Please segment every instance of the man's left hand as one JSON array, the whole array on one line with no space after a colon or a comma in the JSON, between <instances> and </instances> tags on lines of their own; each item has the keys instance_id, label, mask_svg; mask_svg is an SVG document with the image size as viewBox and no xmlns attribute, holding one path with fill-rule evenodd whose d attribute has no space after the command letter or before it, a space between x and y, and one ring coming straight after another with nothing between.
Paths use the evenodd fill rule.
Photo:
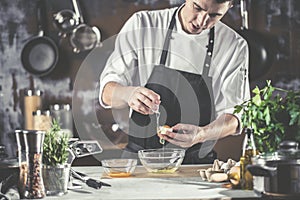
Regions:
<instances>
[{"instance_id":1,"label":"man's left hand","mask_svg":"<svg viewBox=\"0 0 300 200\"><path fill-rule=\"evenodd\" d=\"M204 142L203 134L204 132L203 128L198 126L187 124L178 124L169 129L174 131L168 131L164 134L159 134L159 137L169 142L178 146L184 147L184 148L193 146L195 144L200 142Z\"/></svg>"}]
</instances>

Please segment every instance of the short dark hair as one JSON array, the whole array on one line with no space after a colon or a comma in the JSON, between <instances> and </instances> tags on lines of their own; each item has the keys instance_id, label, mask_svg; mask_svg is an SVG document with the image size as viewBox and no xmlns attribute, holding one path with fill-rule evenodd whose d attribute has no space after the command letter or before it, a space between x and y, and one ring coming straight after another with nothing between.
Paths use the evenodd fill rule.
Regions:
<instances>
[{"instance_id":1,"label":"short dark hair","mask_svg":"<svg viewBox=\"0 0 300 200\"><path fill-rule=\"evenodd\" d=\"M234 0L216 0L217 3L222 3L227 2L234 3Z\"/></svg>"}]
</instances>

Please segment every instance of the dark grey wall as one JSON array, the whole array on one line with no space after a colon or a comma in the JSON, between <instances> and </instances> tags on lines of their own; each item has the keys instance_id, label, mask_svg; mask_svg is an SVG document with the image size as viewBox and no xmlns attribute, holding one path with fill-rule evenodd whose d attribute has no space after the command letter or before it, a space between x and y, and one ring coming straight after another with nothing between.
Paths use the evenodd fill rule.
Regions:
<instances>
[{"instance_id":1,"label":"dark grey wall","mask_svg":"<svg viewBox=\"0 0 300 200\"><path fill-rule=\"evenodd\" d=\"M72 9L71 0L44 0L47 9L45 21L47 36L51 38L59 48L59 61L54 70L45 76L39 77L32 75L24 69L20 59L22 50L26 41L37 34L36 6L37 0L0 0L0 83L3 95L0 101L1 121L1 143L6 144L15 142L9 137L16 128L23 128L23 113L22 109L23 97L23 90L27 88L39 88L44 92L43 101L43 106L46 110L52 103L72 103L72 99L75 79L81 64L90 52L85 52L78 54L74 54L67 38L60 38L57 30L52 22L52 15L63 9ZM275 61L264 75L260 78L251 80L251 86L258 84L264 84L265 79L272 79L277 84L286 87L299 88L300 66L300 40L298 36L300 32L300 3L296 0L247 0L249 12L249 27L273 39L276 56ZM118 33L123 24L133 12L143 9L152 9L163 8L178 5L182 0L79 0L85 19L86 23L100 27L103 41ZM240 29L241 23L239 4L226 15L223 21L236 30ZM88 102L93 98L91 87L87 89L76 93L81 102ZM102 122L110 126L113 121L110 111L103 111ZM83 107L76 108L78 112L87 113L95 108L87 103ZM119 136L113 134L107 137L114 142L120 141ZM14 154L15 146L7 147L10 154ZM97 85L97 80L92 80L90 85ZM104 128L108 133L110 130Z\"/></svg>"}]
</instances>

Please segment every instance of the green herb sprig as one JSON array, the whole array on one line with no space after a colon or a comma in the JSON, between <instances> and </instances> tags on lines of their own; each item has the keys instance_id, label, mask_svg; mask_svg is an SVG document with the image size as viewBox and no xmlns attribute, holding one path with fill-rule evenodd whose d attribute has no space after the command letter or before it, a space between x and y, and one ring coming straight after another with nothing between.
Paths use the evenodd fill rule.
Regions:
<instances>
[{"instance_id":1,"label":"green herb sprig","mask_svg":"<svg viewBox=\"0 0 300 200\"><path fill-rule=\"evenodd\" d=\"M57 165L66 163L68 158L68 144L69 138L67 134L61 131L61 128L58 121L57 120L53 120L51 128L45 135L45 137L43 147L43 154L42 161L43 159L43 164L50 166L57 166Z\"/></svg>"},{"instance_id":2,"label":"green herb sprig","mask_svg":"<svg viewBox=\"0 0 300 200\"><path fill-rule=\"evenodd\" d=\"M279 143L285 139L300 141L300 91L285 90L281 88L273 87L270 80L267 80L265 87L261 89L257 86L252 90L253 96L250 100L246 101L239 105L235 106L235 110L234 113L238 113L242 112L242 124L244 128L252 128L254 133L256 146L260 152L273 152L277 150Z\"/></svg>"}]
</instances>

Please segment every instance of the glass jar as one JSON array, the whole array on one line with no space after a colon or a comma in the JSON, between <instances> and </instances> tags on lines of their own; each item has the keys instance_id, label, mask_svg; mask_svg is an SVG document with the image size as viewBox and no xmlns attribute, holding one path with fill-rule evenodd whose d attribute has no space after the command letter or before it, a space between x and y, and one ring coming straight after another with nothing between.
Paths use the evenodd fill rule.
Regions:
<instances>
[{"instance_id":1,"label":"glass jar","mask_svg":"<svg viewBox=\"0 0 300 200\"><path fill-rule=\"evenodd\" d=\"M18 149L17 153L18 157L19 169L20 170L19 175L18 187L19 193L21 198L24 198L25 187L27 178L28 169L26 157L26 147L24 139L24 134L25 134L29 131L23 130L15 130L15 132L17 143Z\"/></svg>"},{"instance_id":2,"label":"glass jar","mask_svg":"<svg viewBox=\"0 0 300 200\"><path fill-rule=\"evenodd\" d=\"M51 116L59 122L61 129L61 130L69 136L69 138L72 138L74 136L73 133L73 119L72 115L71 106L68 104L53 104L55 105L51 105L50 108Z\"/></svg>"},{"instance_id":3,"label":"glass jar","mask_svg":"<svg viewBox=\"0 0 300 200\"><path fill-rule=\"evenodd\" d=\"M24 138L26 149L26 156L27 164L28 168L26 178L26 183L24 191L24 197L28 199L37 199L44 198L45 196L45 191L42 174L42 151L43 143L45 135L45 131L40 131L32 130L24 133Z\"/></svg>"},{"instance_id":4,"label":"glass jar","mask_svg":"<svg viewBox=\"0 0 300 200\"><path fill-rule=\"evenodd\" d=\"M34 112L41 109L42 107L42 97L41 99L42 92L39 90L31 90L29 89L25 91L24 102L24 129L30 130L34 130L33 119L33 112Z\"/></svg>"},{"instance_id":5,"label":"glass jar","mask_svg":"<svg viewBox=\"0 0 300 200\"><path fill-rule=\"evenodd\" d=\"M33 113L33 129L36 130L40 130L47 131L51 128L52 120L49 110L41 111L42 110L38 110L34 112Z\"/></svg>"}]
</instances>

